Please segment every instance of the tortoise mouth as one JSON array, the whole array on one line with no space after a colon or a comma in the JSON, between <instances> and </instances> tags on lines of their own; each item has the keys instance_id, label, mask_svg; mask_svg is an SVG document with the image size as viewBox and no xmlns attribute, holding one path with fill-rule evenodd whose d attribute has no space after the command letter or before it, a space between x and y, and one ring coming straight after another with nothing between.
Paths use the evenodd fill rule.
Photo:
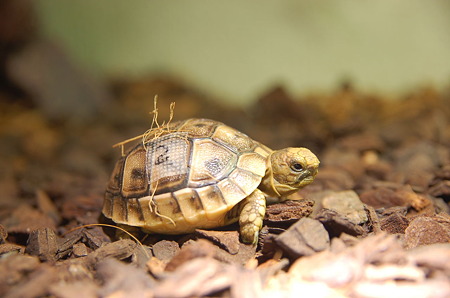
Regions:
<instances>
[{"instance_id":1,"label":"tortoise mouth","mask_svg":"<svg viewBox=\"0 0 450 298\"><path fill-rule=\"evenodd\" d=\"M313 182L315 175L315 174L308 170L305 171L305 172L300 175L299 175L298 179L297 179L295 184L301 187L309 184Z\"/></svg>"},{"instance_id":2,"label":"tortoise mouth","mask_svg":"<svg viewBox=\"0 0 450 298\"><path fill-rule=\"evenodd\" d=\"M308 170L305 171L305 172L300 175L299 176L296 182L299 183L306 180L312 180L314 177L310 171Z\"/></svg>"}]
</instances>

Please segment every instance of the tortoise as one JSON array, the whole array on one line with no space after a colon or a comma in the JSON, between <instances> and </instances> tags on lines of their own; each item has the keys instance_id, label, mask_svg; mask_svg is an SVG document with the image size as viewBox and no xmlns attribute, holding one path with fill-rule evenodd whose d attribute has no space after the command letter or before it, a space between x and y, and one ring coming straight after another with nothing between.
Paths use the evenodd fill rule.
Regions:
<instances>
[{"instance_id":1,"label":"tortoise","mask_svg":"<svg viewBox=\"0 0 450 298\"><path fill-rule=\"evenodd\" d=\"M318 171L319 159L307 148L290 148L274 151L244 134L220 122L207 119L189 119L184 121L170 123L163 129L151 130L145 139L118 160L113 171L106 190L102 213L117 224L139 228L146 233L175 234L183 234L193 232L196 228L208 229L220 227L239 221L241 241L256 244L266 210L266 200L280 202L299 189L311 183Z\"/></svg>"}]
</instances>

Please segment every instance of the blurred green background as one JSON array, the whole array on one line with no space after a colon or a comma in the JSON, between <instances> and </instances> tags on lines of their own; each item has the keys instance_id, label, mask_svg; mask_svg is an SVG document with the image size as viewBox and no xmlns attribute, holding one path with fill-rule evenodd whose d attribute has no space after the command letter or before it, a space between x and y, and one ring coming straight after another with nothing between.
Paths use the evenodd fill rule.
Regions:
<instances>
[{"instance_id":1,"label":"blurred green background","mask_svg":"<svg viewBox=\"0 0 450 298\"><path fill-rule=\"evenodd\" d=\"M272 85L281 84L295 94L335 88L342 80L351 80L359 89L386 94L403 93L418 85L431 84L439 88L450 86L450 2L445 0L437 1L408 0L388 1L327 0L323 1L290 0L282 1L223 1L201 0L190 1L106 0L79 0L75 1L37 0L35 4L43 34L61 44L78 64L100 77L125 77L149 74L166 74L173 75L216 96L241 104L254 99Z\"/></svg>"}]
</instances>

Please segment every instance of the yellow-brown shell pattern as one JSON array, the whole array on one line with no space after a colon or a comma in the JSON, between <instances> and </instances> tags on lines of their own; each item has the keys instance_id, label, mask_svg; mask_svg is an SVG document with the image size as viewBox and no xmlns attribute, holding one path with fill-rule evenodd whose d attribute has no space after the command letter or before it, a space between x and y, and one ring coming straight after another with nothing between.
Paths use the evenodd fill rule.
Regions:
<instances>
[{"instance_id":1,"label":"yellow-brown shell pattern","mask_svg":"<svg viewBox=\"0 0 450 298\"><path fill-rule=\"evenodd\" d=\"M106 191L103 209L104 215L117 223L140 227L150 232L169 234L178 234L190 232L198 228L212 228L224 225L226 213L258 187L266 170L266 160L271 150L248 137L248 136L222 123L206 119L190 119L185 121L173 123L168 131L160 132L151 137L147 136L147 141L138 145L118 161L113 171Z\"/></svg>"}]
</instances>

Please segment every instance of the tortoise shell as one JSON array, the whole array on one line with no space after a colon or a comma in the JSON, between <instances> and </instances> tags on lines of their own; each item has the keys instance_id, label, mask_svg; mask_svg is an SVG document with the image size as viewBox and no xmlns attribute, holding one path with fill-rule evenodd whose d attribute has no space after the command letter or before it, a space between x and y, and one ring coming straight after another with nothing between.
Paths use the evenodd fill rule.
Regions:
<instances>
[{"instance_id":1,"label":"tortoise shell","mask_svg":"<svg viewBox=\"0 0 450 298\"><path fill-rule=\"evenodd\" d=\"M168 234L179 234L191 232L198 228L212 228L222 226L230 222L226 215L233 207L253 192L259 185L266 171L266 161L272 150L253 140L246 135L222 123L206 119L190 119L172 124L165 130L156 130L147 137L148 141L142 142L133 148L116 163L107 188L102 213L116 223L139 227L148 232Z\"/></svg>"}]
</instances>

